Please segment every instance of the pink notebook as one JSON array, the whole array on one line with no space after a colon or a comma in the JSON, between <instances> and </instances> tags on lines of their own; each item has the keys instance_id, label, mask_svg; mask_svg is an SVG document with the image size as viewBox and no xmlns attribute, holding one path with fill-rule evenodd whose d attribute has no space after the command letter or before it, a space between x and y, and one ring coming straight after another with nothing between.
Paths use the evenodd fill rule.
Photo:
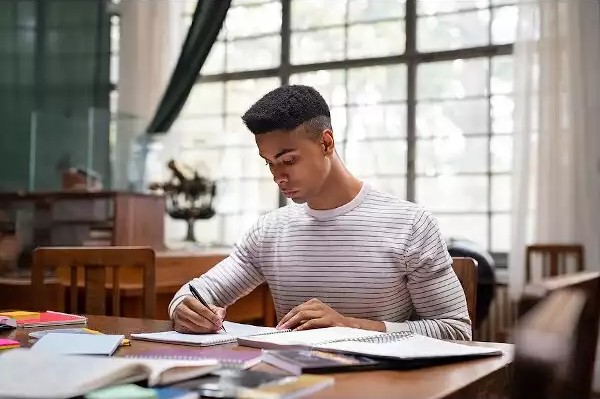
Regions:
<instances>
[{"instance_id":1,"label":"pink notebook","mask_svg":"<svg viewBox=\"0 0 600 399\"><path fill-rule=\"evenodd\" d=\"M247 369L259 363L262 358L261 352L253 350L237 350L216 348L200 349L175 349L166 348L162 349L157 349L145 352L135 355L131 355L126 357L133 358L174 359L179 360L204 360L213 359L217 360L224 366Z\"/></svg>"}]
</instances>

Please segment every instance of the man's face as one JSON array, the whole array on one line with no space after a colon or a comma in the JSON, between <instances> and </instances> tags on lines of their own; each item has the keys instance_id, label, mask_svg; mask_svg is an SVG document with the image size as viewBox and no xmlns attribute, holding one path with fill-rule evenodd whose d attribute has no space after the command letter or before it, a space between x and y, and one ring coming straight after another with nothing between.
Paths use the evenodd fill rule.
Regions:
<instances>
[{"instance_id":1,"label":"man's face","mask_svg":"<svg viewBox=\"0 0 600 399\"><path fill-rule=\"evenodd\" d=\"M330 130L325 130L319 139L311 136L304 131L302 126L290 131L275 131L256 135L255 139L260 155L266 162L281 192L296 203L303 203L320 192L323 183L329 172L330 166L330 156L331 150L326 150L329 146L333 147L333 141Z\"/></svg>"}]
</instances>

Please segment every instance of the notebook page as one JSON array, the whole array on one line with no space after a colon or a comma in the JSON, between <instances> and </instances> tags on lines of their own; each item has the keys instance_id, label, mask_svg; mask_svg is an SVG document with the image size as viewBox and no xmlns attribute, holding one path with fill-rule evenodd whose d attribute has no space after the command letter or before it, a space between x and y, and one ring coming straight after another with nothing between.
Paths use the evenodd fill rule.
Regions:
<instances>
[{"instance_id":1,"label":"notebook page","mask_svg":"<svg viewBox=\"0 0 600 399\"><path fill-rule=\"evenodd\" d=\"M340 342L318 345L319 349L331 350L338 352L353 354L357 354L382 358L405 360L450 358L459 357L468 357L494 355L503 354L499 349L487 347L466 345L436 339L416 334L414 334L409 337L393 342L380 343L368 342Z\"/></svg>"},{"instance_id":2,"label":"notebook page","mask_svg":"<svg viewBox=\"0 0 600 399\"><path fill-rule=\"evenodd\" d=\"M384 335L385 333L345 327L330 327L326 328L300 331L283 332L278 334L238 338L238 343L242 345L266 349L275 349L293 346L311 346L330 341L344 339L357 339L363 337L369 337L377 335Z\"/></svg>"},{"instance_id":3,"label":"notebook page","mask_svg":"<svg viewBox=\"0 0 600 399\"><path fill-rule=\"evenodd\" d=\"M269 327L262 327L236 323L225 321L223 324L227 332L222 331L212 334L184 334L173 331L151 333L131 334L131 338L135 339L152 341L170 343L205 346L232 342L236 342L237 338L253 335L269 334L278 333L279 330Z\"/></svg>"}]
</instances>

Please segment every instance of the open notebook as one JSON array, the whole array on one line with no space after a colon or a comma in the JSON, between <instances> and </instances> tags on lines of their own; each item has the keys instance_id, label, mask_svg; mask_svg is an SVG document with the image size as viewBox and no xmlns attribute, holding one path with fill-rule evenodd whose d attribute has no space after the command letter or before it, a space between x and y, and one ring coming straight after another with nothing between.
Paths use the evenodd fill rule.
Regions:
<instances>
[{"instance_id":1,"label":"open notebook","mask_svg":"<svg viewBox=\"0 0 600 399\"><path fill-rule=\"evenodd\" d=\"M499 355L503 352L495 348L468 345L436 339L408 332L385 333L341 327L332 327L328 328L302 331L295 331L266 336L240 337L237 342L241 345L267 349L283 349L295 347L305 347L317 350L360 355L377 358L395 360L445 359Z\"/></svg>"},{"instance_id":2,"label":"open notebook","mask_svg":"<svg viewBox=\"0 0 600 399\"><path fill-rule=\"evenodd\" d=\"M262 327L236 323L226 321L223 323L227 332L220 332L212 334L184 334L174 331L170 331L151 333L143 333L131 334L132 339L158 342L176 344L204 346L216 345L228 343L235 343L239 337L258 336L281 333L291 330L279 330L269 327Z\"/></svg>"},{"instance_id":3,"label":"open notebook","mask_svg":"<svg viewBox=\"0 0 600 399\"><path fill-rule=\"evenodd\" d=\"M214 360L201 360L193 361L171 360L132 359L114 357L110 358L93 356L53 354L26 349L13 349L0 356L0 397L21 398L62 398L78 396L106 386L146 380L149 386L169 384L204 375L218 368L218 363Z\"/></svg>"}]
</instances>

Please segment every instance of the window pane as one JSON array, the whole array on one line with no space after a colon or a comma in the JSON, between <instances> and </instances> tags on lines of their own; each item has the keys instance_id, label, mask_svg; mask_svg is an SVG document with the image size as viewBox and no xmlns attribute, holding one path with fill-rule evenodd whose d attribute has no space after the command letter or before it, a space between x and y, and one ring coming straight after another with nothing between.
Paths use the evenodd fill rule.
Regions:
<instances>
[{"instance_id":1,"label":"window pane","mask_svg":"<svg viewBox=\"0 0 600 399\"><path fill-rule=\"evenodd\" d=\"M393 104L387 105L353 106L348 108L349 121L348 132L348 140L358 140L366 138L386 137L387 138L402 138L406 137L406 104Z\"/></svg>"},{"instance_id":2,"label":"window pane","mask_svg":"<svg viewBox=\"0 0 600 399\"><path fill-rule=\"evenodd\" d=\"M271 180L271 174L269 169L264 160L259 155L256 147L253 143L251 147L230 147L224 149L220 165L220 175L224 178L261 178ZM270 182L274 185L276 183ZM246 134L251 135L251 133Z\"/></svg>"},{"instance_id":3,"label":"window pane","mask_svg":"<svg viewBox=\"0 0 600 399\"><path fill-rule=\"evenodd\" d=\"M201 71L201 75L219 74L224 72L225 64L225 43L218 41L213 44L213 45L205 62L202 66Z\"/></svg>"},{"instance_id":4,"label":"window pane","mask_svg":"<svg viewBox=\"0 0 600 399\"><path fill-rule=\"evenodd\" d=\"M225 117L225 130L226 134L225 141L230 145L245 145L249 146L251 145L255 146L254 136L248 129L244 124L241 118L241 114L233 114Z\"/></svg>"},{"instance_id":5,"label":"window pane","mask_svg":"<svg viewBox=\"0 0 600 399\"><path fill-rule=\"evenodd\" d=\"M361 22L374 21L384 19L403 18L405 14L405 6L406 0L353 0L349 2L348 19L349 23L356 22Z\"/></svg>"},{"instance_id":6,"label":"window pane","mask_svg":"<svg viewBox=\"0 0 600 399\"><path fill-rule=\"evenodd\" d=\"M417 72L417 99L460 98L475 96L485 96L487 93L487 81L488 61L484 58L477 58L468 60L460 59L451 61L435 62L426 63L419 65Z\"/></svg>"},{"instance_id":7,"label":"window pane","mask_svg":"<svg viewBox=\"0 0 600 399\"><path fill-rule=\"evenodd\" d=\"M462 13L418 18L417 25L417 49L422 52L431 51L448 50L461 48L482 46L488 44L489 40L488 34L489 18L489 10L481 10L479 11Z\"/></svg>"},{"instance_id":8,"label":"window pane","mask_svg":"<svg viewBox=\"0 0 600 399\"><path fill-rule=\"evenodd\" d=\"M509 6L507 7L502 7L493 9L492 14L493 18L491 27L492 35L492 43L497 44L514 43L516 38L517 23L518 17L518 11L517 6Z\"/></svg>"},{"instance_id":9,"label":"window pane","mask_svg":"<svg viewBox=\"0 0 600 399\"><path fill-rule=\"evenodd\" d=\"M370 177L365 180L368 184L377 189L386 193L391 194L395 196L400 199L406 199L406 177Z\"/></svg>"},{"instance_id":10,"label":"window pane","mask_svg":"<svg viewBox=\"0 0 600 399\"><path fill-rule=\"evenodd\" d=\"M193 86L189 96L181 112L181 116L186 117L195 115L216 114L223 114L224 86L222 82L216 82L214 83L198 83Z\"/></svg>"},{"instance_id":11,"label":"window pane","mask_svg":"<svg viewBox=\"0 0 600 399\"><path fill-rule=\"evenodd\" d=\"M387 174L399 174L404 175L406 171L406 142L403 140L387 140L355 141L350 140L346 143L345 154L345 162L349 169L359 177L372 177Z\"/></svg>"},{"instance_id":12,"label":"window pane","mask_svg":"<svg viewBox=\"0 0 600 399\"><path fill-rule=\"evenodd\" d=\"M510 175L498 175L492 177L491 188L491 197L492 211L507 211L511 209L511 180L512 180Z\"/></svg>"},{"instance_id":13,"label":"window pane","mask_svg":"<svg viewBox=\"0 0 600 399\"><path fill-rule=\"evenodd\" d=\"M225 23L227 31L227 38L232 39L249 36L260 35L270 33L278 33L281 28L281 3L278 1L267 3L260 5L245 7L233 7L228 10Z\"/></svg>"},{"instance_id":14,"label":"window pane","mask_svg":"<svg viewBox=\"0 0 600 399\"><path fill-rule=\"evenodd\" d=\"M463 10L476 9L480 9L488 7L488 0L417 0L417 13L420 15L432 15L440 13L448 13Z\"/></svg>"},{"instance_id":15,"label":"window pane","mask_svg":"<svg viewBox=\"0 0 600 399\"><path fill-rule=\"evenodd\" d=\"M178 161L191 168L198 171L200 174L211 179L217 179L219 175L219 165L223 152L223 148L213 148L209 147L203 148L201 146L197 146L196 148L180 151L178 155Z\"/></svg>"},{"instance_id":16,"label":"window pane","mask_svg":"<svg viewBox=\"0 0 600 399\"><path fill-rule=\"evenodd\" d=\"M281 38L278 34L277 36L270 36L257 39L232 41L227 43L227 72L272 68L278 66L280 62Z\"/></svg>"},{"instance_id":17,"label":"window pane","mask_svg":"<svg viewBox=\"0 0 600 399\"><path fill-rule=\"evenodd\" d=\"M490 147L492 164L492 172L508 172L512 170L513 141L512 135L503 135L501 136L492 136Z\"/></svg>"},{"instance_id":18,"label":"window pane","mask_svg":"<svg viewBox=\"0 0 600 399\"><path fill-rule=\"evenodd\" d=\"M416 169L418 174L434 175L441 174L454 174L464 172L470 172L487 173L487 138L483 137L475 137L467 138L460 136L455 136L430 140L418 140L416 147L417 152Z\"/></svg>"},{"instance_id":19,"label":"window pane","mask_svg":"<svg viewBox=\"0 0 600 399\"><path fill-rule=\"evenodd\" d=\"M445 175L438 177L416 177L416 197L418 203L435 212L474 212L487 210L487 176L459 176Z\"/></svg>"},{"instance_id":20,"label":"window pane","mask_svg":"<svg viewBox=\"0 0 600 399\"><path fill-rule=\"evenodd\" d=\"M274 77L272 78L252 79L228 81L226 84L226 109L228 114L238 114L241 116L250 106L261 98L266 93L280 86L280 82L279 78Z\"/></svg>"},{"instance_id":21,"label":"window pane","mask_svg":"<svg viewBox=\"0 0 600 399\"><path fill-rule=\"evenodd\" d=\"M347 112L346 107L330 107L330 110L334 135L334 137L338 143L346 139L347 119Z\"/></svg>"},{"instance_id":22,"label":"window pane","mask_svg":"<svg viewBox=\"0 0 600 399\"><path fill-rule=\"evenodd\" d=\"M495 214L492 217L491 236L492 235L491 251L498 252L508 252L510 249L511 229L510 214Z\"/></svg>"},{"instance_id":23,"label":"window pane","mask_svg":"<svg viewBox=\"0 0 600 399\"><path fill-rule=\"evenodd\" d=\"M509 94L513 92L514 75L514 69L513 58L512 54L507 56L500 56L492 57L491 62L492 73L491 74L491 90L492 94Z\"/></svg>"},{"instance_id":24,"label":"window pane","mask_svg":"<svg viewBox=\"0 0 600 399\"><path fill-rule=\"evenodd\" d=\"M460 136L465 134L482 133L487 133L488 129L488 102L483 99L479 100L470 100L427 102L421 102L417 104L416 114L417 136L425 138L435 136Z\"/></svg>"},{"instance_id":25,"label":"window pane","mask_svg":"<svg viewBox=\"0 0 600 399\"><path fill-rule=\"evenodd\" d=\"M353 68L348 71L348 102L351 104L375 104L381 102L398 101L402 101L406 99L406 65L393 65L391 66L380 66L360 68Z\"/></svg>"},{"instance_id":26,"label":"window pane","mask_svg":"<svg viewBox=\"0 0 600 399\"><path fill-rule=\"evenodd\" d=\"M513 113L514 109L514 101L512 97L504 96L492 96L490 100L491 106L492 130L495 133L512 133L514 129Z\"/></svg>"},{"instance_id":27,"label":"window pane","mask_svg":"<svg viewBox=\"0 0 600 399\"><path fill-rule=\"evenodd\" d=\"M220 179L217 190L218 206L217 208L220 213L228 214L233 213L257 211L260 213L278 208L277 186L270 178L268 179L254 180L226 179ZM240 230L240 235L244 232Z\"/></svg>"},{"instance_id":28,"label":"window pane","mask_svg":"<svg viewBox=\"0 0 600 399\"><path fill-rule=\"evenodd\" d=\"M179 148L189 148L193 149L200 145L212 145L219 144L222 140L221 133L223 130L223 119L220 117L210 117L206 116L201 118L178 118L169 131L168 135L169 139L177 141L174 147Z\"/></svg>"},{"instance_id":29,"label":"window pane","mask_svg":"<svg viewBox=\"0 0 600 399\"><path fill-rule=\"evenodd\" d=\"M111 24L110 31L110 46L111 52L118 52L120 48L120 26L117 24Z\"/></svg>"},{"instance_id":30,"label":"window pane","mask_svg":"<svg viewBox=\"0 0 600 399\"><path fill-rule=\"evenodd\" d=\"M293 30L304 29L308 28L321 27L343 24L346 12L346 0L329 0L325 1L319 0L292 0L291 7L291 25Z\"/></svg>"},{"instance_id":31,"label":"window pane","mask_svg":"<svg viewBox=\"0 0 600 399\"><path fill-rule=\"evenodd\" d=\"M291 75L290 80L290 84L302 84L314 87L324 98L327 102L329 106L342 105L346 104L345 71L340 69L341 70L321 70L313 72L302 73Z\"/></svg>"},{"instance_id":32,"label":"window pane","mask_svg":"<svg viewBox=\"0 0 600 399\"><path fill-rule=\"evenodd\" d=\"M444 237L460 239L460 238L470 240L483 247L484 248L488 248L488 218L484 215L435 215L438 219L441 231Z\"/></svg>"},{"instance_id":33,"label":"window pane","mask_svg":"<svg viewBox=\"0 0 600 399\"><path fill-rule=\"evenodd\" d=\"M345 56L344 51L345 34L343 28L333 28L314 31L293 33L291 34L291 64L301 64L339 60L344 59Z\"/></svg>"},{"instance_id":34,"label":"window pane","mask_svg":"<svg viewBox=\"0 0 600 399\"><path fill-rule=\"evenodd\" d=\"M403 53L405 45L404 28L404 21L399 21L352 25L348 29L348 58L362 58L380 56L385 56Z\"/></svg>"}]
</instances>

